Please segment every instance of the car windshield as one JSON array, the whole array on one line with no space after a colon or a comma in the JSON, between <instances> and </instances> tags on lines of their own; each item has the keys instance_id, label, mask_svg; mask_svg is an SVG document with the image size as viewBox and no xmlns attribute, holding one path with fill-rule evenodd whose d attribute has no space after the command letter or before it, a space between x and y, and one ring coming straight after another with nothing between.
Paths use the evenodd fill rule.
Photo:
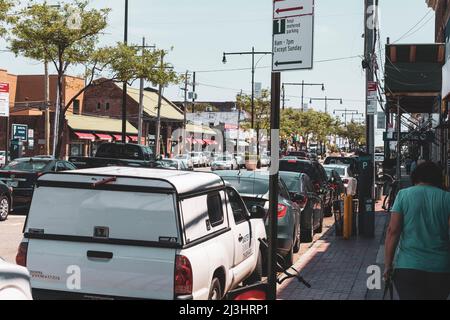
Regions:
<instances>
[{"instance_id":1,"label":"car windshield","mask_svg":"<svg viewBox=\"0 0 450 320\"><path fill-rule=\"evenodd\" d=\"M223 178L228 182L241 194L262 195L266 195L269 191L269 181L258 179L240 178L235 177L231 178Z\"/></svg>"},{"instance_id":2,"label":"car windshield","mask_svg":"<svg viewBox=\"0 0 450 320\"><path fill-rule=\"evenodd\" d=\"M168 160L161 160L156 162L158 166L165 168L173 168L177 169L178 167L178 165L176 161Z\"/></svg>"},{"instance_id":3,"label":"car windshield","mask_svg":"<svg viewBox=\"0 0 450 320\"><path fill-rule=\"evenodd\" d=\"M299 176L280 172L280 176L281 178L285 183L290 193L295 193L299 192L301 188Z\"/></svg>"},{"instance_id":4,"label":"car windshield","mask_svg":"<svg viewBox=\"0 0 450 320\"><path fill-rule=\"evenodd\" d=\"M44 170L44 168L50 163L47 161L42 161L29 160L25 161L14 161L12 162L8 165L4 167L4 170L13 170L31 172L39 172Z\"/></svg>"},{"instance_id":5,"label":"car windshield","mask_svg":"<svg viewBox=\"0 0 450 320\"><path fill-rule=\"evenodd\" d=\"M340 176L344 176L346 175L345 168L341 167L330 167L326 168L327 173L329 169L330 173L331 173L332 170L336 171Z\"/></svg>"}]
</instances>

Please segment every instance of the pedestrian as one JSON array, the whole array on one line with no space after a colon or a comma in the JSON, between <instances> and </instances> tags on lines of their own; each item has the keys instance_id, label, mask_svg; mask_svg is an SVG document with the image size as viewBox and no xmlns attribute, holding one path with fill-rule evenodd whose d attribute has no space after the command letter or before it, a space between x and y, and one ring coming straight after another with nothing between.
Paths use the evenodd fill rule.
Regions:
<instances>
[{"instance_id":1,"label":"pedestrian","mask_svg":"<svg viewBox=\"0 0 450 320\"><path fill-rule=\"evenodd\" d=\"M426 162L419 165L412 173L411 178L414 186L399 192L392 210L391 219L385 242L385 279L392 279L401 300L446 300L450 293L450 241L449 237L450 213L450 193L443 190L443 179L442 172L438 166L431 162Z\"/></svg>"},{"instance_id":2,"label":"pedestrian","mask_svg":"<svg viewBox=\"0 0 450 320\"><path fill-rule=\"evenodd\" d=\"M414 172L417 167L418 161L418 159L416 158L412 161L410 169L410 174Z\"/></svg>"}]
</instances>

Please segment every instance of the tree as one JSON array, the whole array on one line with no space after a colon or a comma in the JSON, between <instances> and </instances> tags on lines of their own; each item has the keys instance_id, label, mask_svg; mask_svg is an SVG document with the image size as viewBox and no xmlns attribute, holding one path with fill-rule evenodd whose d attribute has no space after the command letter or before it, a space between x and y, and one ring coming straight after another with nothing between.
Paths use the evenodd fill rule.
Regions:
<instances>
[{"instance_id":1,"label":"tree","mask_svg":"<svg viewBox=\"0 0 450 320\"><path fill-rule=\"evenodd\" d=\"M110 9L88 9L89 0L75 0L71 3L62 5L58 10L46 3L38 4L31 2L29 6L22 10L16 21L13 22L11 45L11 50L18 55L45 62L52 62L56 68L58 79L57 93L59 98L55 109L59 112L59 126L55 134L58 138L54 156L60 156L65 124L65 114L73 102L88 88L95 85L100 85L106 81L123 82L129 83L138 78L142 78L153 83L166 85L177 78L175 73L165 68L168 64L164 64L163 73L159 68L161 59L167 52L160 50L151 50L145 49L142 53L138 46L128 46L122 43L103 48L97 48L99 37L107 26L107 19ZM88 80L87 85L65 104L62 100L63 92L63 80L68 68L78 65L84 65L88 71L86 76ZM107 76L95 82L97 76L103 76L106 72Z\"/></svg>"},{"instance_id":2,"label":"tree","mask_svg":"<svg viewBox=\"0 0 450 320\"><path fill-rule=\"evenodd\" d=\"M13 21L13 17L9 13L15 3L11 0L0 0L0 37L4 37L5 36L7 31L5 25L5 24L9 23Z\"/></svg>"},{"instance_id":3,"label":"tree","mask_svg":"<svg viewBox=\"0 0 450 320\"><path fill-rule=\"evenodd\" d=\"M256 132L257 140L257 154L259 157L260 151L260 130L270 130L271 97L270 92L268 89L262 91L260 96L254 99L254 124ZM237 97L237 105L239 109L248 113L251 115L252 111L252 102L251 95L239 94ZM247 129L251 129L251 119L243 124L243 128Z\"/></svg>"},{"instance_id":4,"label":"tree","mask_svg":"<svg viewBox=\"0 0 450 320\"><path fill-rule=\"evenodd\" d=\"M354 149L361 145L365 144L366 142L366 126L358 123L352 120L340 133L340 136L349 140L350 145L351 149Z\"/></svg>"}]
</instances>

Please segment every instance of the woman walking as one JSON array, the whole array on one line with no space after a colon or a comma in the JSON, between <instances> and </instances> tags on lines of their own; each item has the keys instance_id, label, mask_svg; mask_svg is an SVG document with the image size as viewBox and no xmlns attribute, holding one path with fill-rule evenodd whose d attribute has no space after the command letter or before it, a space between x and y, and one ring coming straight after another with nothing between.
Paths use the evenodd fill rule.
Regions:
<instances>
[{"instance_id":1,"label":"woman walking","mask_svg":"<svg viewBox=\"0 0 450 320\"><path fill-rule=\"evenodd\" d=\"M443 190L443 177L441 169L435 164L431 162L426 162L417 166L411 176L413 187L400 191L393 206L390 224L385 243L385 279L392 279L401 300L446 300L450 293L450 242L449 237L450 215L450 193Z\"/></svg>"}]
</instances>

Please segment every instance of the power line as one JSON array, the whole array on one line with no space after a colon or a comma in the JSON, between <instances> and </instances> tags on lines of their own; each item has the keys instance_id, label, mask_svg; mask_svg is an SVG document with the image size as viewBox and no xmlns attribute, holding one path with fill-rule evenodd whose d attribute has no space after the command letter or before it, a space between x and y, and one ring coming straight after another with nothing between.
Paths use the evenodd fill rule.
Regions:
<instances>
[{"instance_id":1,"label":"power line","mask_svg":"<svg viewBox=\"0 0 450 320\"><path fill-rule=\"evenodd\" d=\"M406 37L408 37L408 34L416 28L421 22L425 20L428 15L434 11L431 8L416 24L405 33L397 40L392 43L394 44L400 41Z\"/></svg>"}]
</instances>

